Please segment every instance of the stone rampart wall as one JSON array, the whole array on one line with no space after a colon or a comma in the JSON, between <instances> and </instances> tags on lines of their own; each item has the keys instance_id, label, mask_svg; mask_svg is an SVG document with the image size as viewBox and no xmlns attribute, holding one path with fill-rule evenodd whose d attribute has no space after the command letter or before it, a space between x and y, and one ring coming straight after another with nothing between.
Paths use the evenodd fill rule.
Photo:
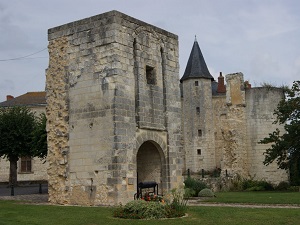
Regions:
<instances>
[{"instance_id":1,"label":"stone rampart wall","mask_svg":"<svg viewBox=\"0 0 300 225\"><path fill-rule=\"evenodd\" d=\"M264 153L267 148L271 147L271 144L259 144L258 142L264 138L269 136L267 135L273 132L277 127L284 133L283 125L273 124L276 118L277 117L273 114L280 100L284 97L282 89L278 88L252 88L246 90L247 118L248 147L249 151L248 153L249 161L249 171L252 178L259 180L265 180L269 181L273 183L278 183L281 181L287 181L288 177L285 170L278 169L276 162L266 166L263 163L265 157Z\"/></svg>"}]
</instances>

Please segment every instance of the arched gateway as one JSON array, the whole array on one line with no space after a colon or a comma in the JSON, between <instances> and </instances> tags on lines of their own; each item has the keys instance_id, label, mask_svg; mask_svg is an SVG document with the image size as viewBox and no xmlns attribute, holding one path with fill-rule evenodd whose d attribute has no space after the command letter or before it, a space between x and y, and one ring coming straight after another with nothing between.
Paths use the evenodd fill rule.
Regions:
<instances>
[{"instance_id":1,"label":"arched gateway","mask_svg":"<svg viewBox=\"0 0 300 225\"><path fill-rule=\"evenodd\" d=\"M142 182L156 182L158 185L158 193L162 196L164 192L164 188L166 184L166 177L167 179L166 172L166 160L163 152L160 146L156 142L152 141L146 141L139 147L138 152L136 157L137 163L137 182L138 184Z\"/></svg>"}]
</instances>

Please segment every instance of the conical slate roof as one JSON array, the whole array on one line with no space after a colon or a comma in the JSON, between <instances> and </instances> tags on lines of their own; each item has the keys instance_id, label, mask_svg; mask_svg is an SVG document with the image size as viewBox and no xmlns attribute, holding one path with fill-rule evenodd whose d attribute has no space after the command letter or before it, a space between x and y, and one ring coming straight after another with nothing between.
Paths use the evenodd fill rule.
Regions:
<instances>
[{"instance_id":1,"label":"conical slate roof","mask_svg":"<svg viewBox=\"0 0 300 225\"><path fill-rule=\"evenodd\" d=\"M213 76L210 73L208 69L201 51L199 46L197 40L195 39L189 58L184 74L181 79L180 82L192 78L202 78L214 80Z\"/></svg>"}]
</instances>

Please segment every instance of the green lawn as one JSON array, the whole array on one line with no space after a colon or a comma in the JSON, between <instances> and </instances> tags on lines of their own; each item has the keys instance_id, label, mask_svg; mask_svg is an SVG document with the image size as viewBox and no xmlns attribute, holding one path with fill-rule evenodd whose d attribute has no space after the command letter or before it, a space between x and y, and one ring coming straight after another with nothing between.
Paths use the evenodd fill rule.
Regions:
<instances>
[{"instance_id":1,"label":"green lawn","mask_svg":"<svg viewBox=\"0 0 300 225\"><path fill-rule=\"evenodd\" d=\"M57 225L55 224L64 225L119 225L152 224L170 224L174 225L181 224L212 224L216 225L220 224L224 225L228 224L232 225L249 224L253 225L258 224L269 225L285 224L290 225L299 224L300 218L300 209L268 209L246 208L218 207L190 207L188 211L188 217L184 218L161 220L128 220L113 218L112 215L112 208L100 207L59 206L39 205L24 204L22 203L11 201L0 201L0 225Z\"/></svg>"},{"instance_id":2,"label":"green lawn","mask_svg":"<svg viewBox=\"0 0 300 225\"><path fill-rule=\"evenodd\" d=\"M276 192L272 191L274 192L219 192L214 194L218 197L207 200L209 202L230 203L240 203L261 204L295 204L300 205L300 192Z\"/></svg>"}]
</instances>

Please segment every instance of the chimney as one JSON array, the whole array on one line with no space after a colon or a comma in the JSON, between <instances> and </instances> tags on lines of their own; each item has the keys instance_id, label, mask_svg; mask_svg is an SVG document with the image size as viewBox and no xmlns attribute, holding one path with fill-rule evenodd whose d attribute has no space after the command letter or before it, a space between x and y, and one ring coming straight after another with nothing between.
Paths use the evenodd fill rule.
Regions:
<instances>
[{"instance_id":1,"label":"chimney","mask_svg":"<svg viewBox=\"0 0 300 225\"><path fill-rule=\"evenodd\" d=\"M244 83L245 90L246 89L251 89L251 83L250 85L249 81L246 80Z\"/></svg>"},{"instance_id":2,"label":"chimney","mask_svg":"<svg viewBox=\"0 0 300 225\"><path fill-rule=\"evenodd\" d=\"M7 95L6 98L7 101L14 99L15 98L11 95Z\"/></svg>"},{"instance_id":3,"label":"chimney","mask_svg":"<svg viewBox=\"0 0 300 225\"><path fill-rule=\"evenodd\" d=\"M217 93L226 93L226 88L224 84L224 77L222 76L222 72L220 72L220 76L218 78L218 82Z\"/></svg>"}]
</instances>

